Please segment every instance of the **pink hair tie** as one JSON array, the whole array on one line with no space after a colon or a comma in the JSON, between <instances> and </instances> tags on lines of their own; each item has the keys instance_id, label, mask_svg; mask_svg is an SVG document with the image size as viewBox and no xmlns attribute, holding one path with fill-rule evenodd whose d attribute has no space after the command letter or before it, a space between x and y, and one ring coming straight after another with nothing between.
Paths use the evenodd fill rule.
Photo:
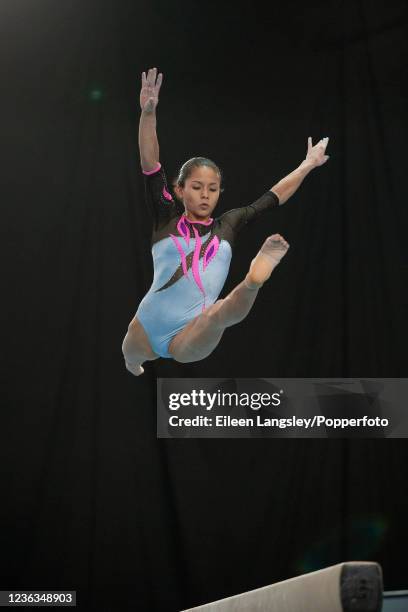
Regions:
<instances>
[{"instance_id":1,"label":"pink hair tie","mask_svg":"<svg viewBox=\"0 0 408 612\"><path fill-rule=\"evenodd\" d=\"M161 169L161 165L160 162L158 162L156 168L151 171L142 171L144 175L151 175L157 172Z\"/></svg>"},{"instance_id":2,"label":"pink hair tie","mask_svg":"<svg viewBox=\"0 0 408 612\"><path fill-rule=\"evenodd\" d=\"M171 194L167 191L165 187L164 186L162 192L164 197L169 201L173 199L172 198Z\"/></svg>"}]
</instances>

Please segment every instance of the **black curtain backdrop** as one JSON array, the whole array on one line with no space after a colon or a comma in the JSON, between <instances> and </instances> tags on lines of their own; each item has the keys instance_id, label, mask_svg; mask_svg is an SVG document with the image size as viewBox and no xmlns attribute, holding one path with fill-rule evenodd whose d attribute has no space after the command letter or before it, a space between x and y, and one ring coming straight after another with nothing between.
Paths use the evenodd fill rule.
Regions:
<instances>
[{"instance_id":1,"label":"black curtain backdrop","mask_svg":"<svg viewBox=\"0 0 408 612\"><path fill-rule=\"evenodd\" d=\"M0 9L2 205L2 303L3 309L1 434L0 589L77 589L78 609L174 611L258 587L345 560L374 559L383 565L386 589L406 588L408 450L406 440L156 440L156 377L406 377L408 226L406 178L407 100L407 19L405 2L335 1L307 3L259 3L93 1L3 0ZM195 155L209 156L224 170L225 185L216 213L250 203L299 165L306 153L307 138L330 137L327 164L313 171L286 204L246 231L238 243L223 296L242 280L253 257L268 234L282 232L292 248L264 287L247 319L226 331L220 345L207 360L186 365L163 359L146 364L144 376L135 379L124 367L120 347L128 325L152 280L151 222L144 203L137 139L141 72L154 65L165 74L157 115L160 156L170 180L184 161Z\"/></svg>"}]
</instances>

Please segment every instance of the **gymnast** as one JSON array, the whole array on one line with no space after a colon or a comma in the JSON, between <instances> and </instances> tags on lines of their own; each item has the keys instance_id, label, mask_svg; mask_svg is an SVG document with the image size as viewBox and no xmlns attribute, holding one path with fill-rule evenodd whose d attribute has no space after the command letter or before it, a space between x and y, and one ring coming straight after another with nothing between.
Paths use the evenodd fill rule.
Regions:
<instances>
[{"instance_id":1,"label":"gymnast","mask_svg":"<svg viewBox=\"0 0 408 612\"><path fill-rule=\"evenodd\" d=\"M282 235L274 234L268 237L251 263L245 278L224 299L217 299L227 278L235 239L241 230L272 208L285 203L299 187L305 177L313 168L323 165L329 157L325 152L329 138L323 138L314 147L309 136L306 157L299 167L281 180L252 204L230 210L218 217L212 216L222 190L222 172L214 162L204 157L194 157L183 164L174 185L175 198L170 194L164 169L159 160L159 147L156 132L156 112L163 75L154 68L142 73L142 84L140 96L141 114L139 128L139 149L147 202L153 217L152 252L154 269L153 282L129 325L122 347L126 368L136 376L143 373L142 363L164 357L183 363L199 361L207 357L217 346L226 328L242 321L248 314L260 289L290 247Z\"/></svg>"}]
</instances>

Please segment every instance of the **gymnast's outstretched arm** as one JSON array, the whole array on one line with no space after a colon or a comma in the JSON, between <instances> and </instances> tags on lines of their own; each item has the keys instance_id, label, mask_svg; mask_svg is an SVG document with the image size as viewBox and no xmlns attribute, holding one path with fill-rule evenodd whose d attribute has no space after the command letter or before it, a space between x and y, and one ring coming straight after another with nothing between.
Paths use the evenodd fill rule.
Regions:
<instances>
[{"instance_id":1,"label":"gymnast's outstretched arm","mask_svg":"<svg viewBox=\"0 0 408 612\"><path fill-rule=\"evenodd\" d=\"M302 162L298 168L282 179L275 185L270 190L278 196L280 205L286 202L298 188L308 173L315 167L323 165L330 157L324 153L329 139L328 137L321 139L317 145L313 146L311 136L308 139L308 146L306 158Z\"/></svg>"},{"instance_id":2,"label":"gymnast's outstretched arm","mask_svg":"<svg viewBox=\"0 0 408 612\"><path fill-rule=\"evenodd\" d=\"M269 210L273 207L284 204L295 192L300 186L303 180L310 171L314 168L322 165L330 158L325 153L329 138L323 138L314 146L312 146L312 139L309 137L306 157L298 167L288 175L283 178L257 200L250 205L232 209L223 214L222 217L234 230L239 231L245 226L261 216L260 215Z\"/></svg>"},{"instance_id":3,"label":"gymnast's outstretched arm","mask_svg":"<svg viewBox=\"0 0 408 612\"><path fill-rule=\"evenodd\" d=\"M157 77L157 69L153 68L148 71L147 77L144 71L142 74L142 86L140 96L141 114L139 126L139 145L141 166L144 172L149 172L157 168L159 160L159 146L156 131L156 108L158 104L159 93L163 77L161 72Z\"/></svg>"}]
</instances>

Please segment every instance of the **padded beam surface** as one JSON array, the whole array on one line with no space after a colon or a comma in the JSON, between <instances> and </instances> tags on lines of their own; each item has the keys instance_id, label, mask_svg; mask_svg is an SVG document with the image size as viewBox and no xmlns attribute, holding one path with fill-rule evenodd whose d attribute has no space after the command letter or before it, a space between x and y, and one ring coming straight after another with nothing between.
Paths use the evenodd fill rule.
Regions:
<instances>
[{"instance_id":1,"label":"padded beam surface","mask_svg":"<svg viewBox=\"0 0 408 612\"><path fill-rule=\"evenodd\" d=\"M369 562L346 562L251 591L183 611L186 612L253 612L380 612L382 604L382 593L383 589L381 568L377 563Z\"/></svg>"}]
</instances>

